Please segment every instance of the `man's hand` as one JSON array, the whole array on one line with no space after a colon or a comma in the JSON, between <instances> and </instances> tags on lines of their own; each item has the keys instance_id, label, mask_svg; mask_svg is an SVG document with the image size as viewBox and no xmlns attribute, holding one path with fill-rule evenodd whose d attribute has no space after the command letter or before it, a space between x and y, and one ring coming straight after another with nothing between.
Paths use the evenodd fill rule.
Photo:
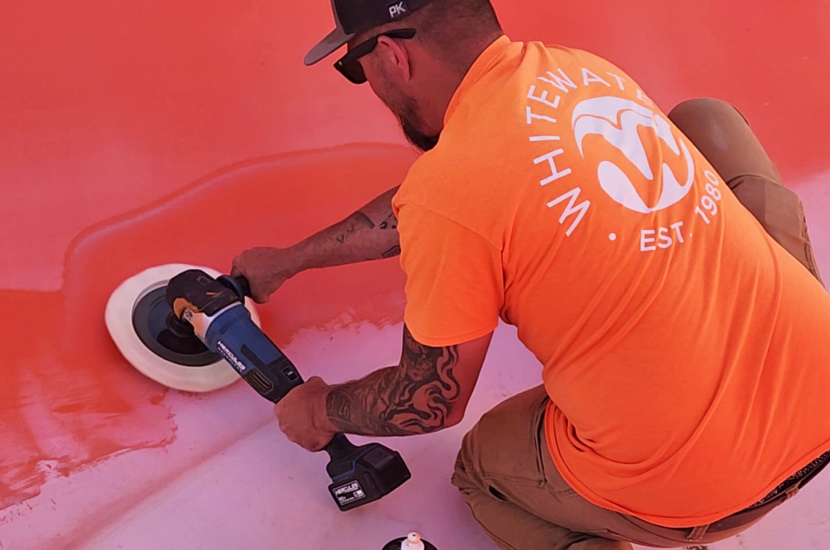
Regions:
<instances>
[{"instance_id":1,"label":"man's hand","mask_svg":"<svg viewBox=\"0 0 830 550\"><path fill-rule=\"evenodd\" d=\"M328 420L326 414L326 401L330 388L320 377L311 377L307 382L295 388L279 402L274 406L274 412L279 422L280 428L286 435L288 439L309 451L316 452L323 450L337 433L335 428Z\"/></svg>"},{"instance_id":2,"label":"man's hand","mask_svg":"<svg viewBox=\"0 0 830 550\"><path fill-rule=\"evenodd\" d=\"M242 275L246 277L250 285L252 299L259 304L268 303L271 295L275 292L290 278L299 272L299 268L296 254L289 249L267 248L253 248L242 253L234 259L231 275L235 277Z\"/></svg>"}]
</instances>

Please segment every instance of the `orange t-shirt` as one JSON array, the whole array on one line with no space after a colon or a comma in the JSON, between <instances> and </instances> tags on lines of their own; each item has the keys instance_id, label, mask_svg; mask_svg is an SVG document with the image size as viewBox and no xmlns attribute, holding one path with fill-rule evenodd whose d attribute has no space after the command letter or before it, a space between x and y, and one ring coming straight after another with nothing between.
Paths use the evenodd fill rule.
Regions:
<instances>
[{"instance_id":1,"label":"orange t-shirt","mask_svg":"<svg viewBox=\"0 0 830 550\"><path fill-rule=\"evenodd\" d=\"M518 43L501 36L474 64L450 103L439 145L414 164L392 203L398 216L402 250L401 264L407 276L405 322L416 339L427 346L455 345L490 333L502 321L517 326L519 338L543 365L542 377L551 401L546 418L547 442L553 458L564 479L588 501L666 527L690 527L712 522L757 502L796 470L830 449L830 419L825 402L830 391L830 297L806 269L777 245L739 202L711 166L627 74L606 61L583 51L535 43Z\"/></svg>"}]
</instances>

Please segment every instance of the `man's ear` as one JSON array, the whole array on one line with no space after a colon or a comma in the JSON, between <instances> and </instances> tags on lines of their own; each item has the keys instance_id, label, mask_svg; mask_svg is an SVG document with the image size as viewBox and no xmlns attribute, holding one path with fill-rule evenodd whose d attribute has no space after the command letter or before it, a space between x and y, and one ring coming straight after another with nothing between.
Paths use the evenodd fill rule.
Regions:
<instances>
[{"instance_id":1,"label":"man's ear","mask_svg":"<svg viewBox=\"0 0 830 550\"><path fill-rule=\"evenodd\" d=\"M406 82L410 81L412 77L411 58L407 49L403 47L399 41L382 35L378 40L376 51L379 61L389 70L393 70Z\"/></svg>"}]
</instances>

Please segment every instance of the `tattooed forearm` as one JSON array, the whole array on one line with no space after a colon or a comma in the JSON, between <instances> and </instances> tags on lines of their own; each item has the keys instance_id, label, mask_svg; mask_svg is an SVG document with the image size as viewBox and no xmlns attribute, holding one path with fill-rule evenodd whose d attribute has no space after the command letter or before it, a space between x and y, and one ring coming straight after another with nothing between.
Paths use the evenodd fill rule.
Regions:
<instances>
[{"instance_id":1,"label":"tattooed forearm","mask_svg":"<svg viewBox=\"0 0 830 550\"><path fill-rule=\"evenodd\" d=\"M357 211L354 216L362 223L370 229L375 229L375 224L366 214L361 211Z\"/></svg>"},{"instance_id":2,"label":"tattooed forearm","mask_svg":"<svg viewBox=\"0 0 830 550\"><path fill-rule=\"evenodd\" d=\"M401 254L402 250L400 246L397 245L387 251L383 254L383 258L391 258L397 256Z\"/></svg>"},{"instance_id":3,"label":"tattooed forearm","mask_svg":"<svg viewBox=\"0 0 830 550\"><path fill-rule=\"evenodd\" d=\"M398 256L401 252L397 236L397 219L392 212L385 219L377 224L364 212L358 211L341 223L332 237L339 251L359 249L365 253L360 254L360 260L365 261L380 259L386 259ZM374 248L384 246L389 247L391 244L391 248ZM393 230L391 233L385 230Z\"/></svg>"},{"instance_id":4,"label":"tattooed forearm","mask_svg":"<svg viewBox=\"0 0 830 550\"><path fill-rule=\"evenodd\" d=\"M435 432L447 426L454 407L461 394L459 384L453 372L458 362L458 347L435 348L419 345L405 328L404 333L404 351L400 365L379 370L360 380L334 387L328 396L326 405L328 418L337 429L344 432L370 436L395 436L414 435Z\"/></svg>"},{"instance_id":5,"label":"tattooed forearm","mask_svg":"<svg viewBox=\"0 0 830 550\"><path fill-rule=\"evenodd\" d=\"M352 382L335 388L328 396L326 406L329 419L339 431L364 435L378 435L398 436L409 435L409 431L387 420L387 415L381 411L390 407L389 398L380 394L379 389L394 387L401 379L400 367L390 367L376 372L357 382Z\"/></svg>"},{"instance_id":6,"label":"tattooed forearm","mask_svg":"<svg viewBox=\"0 0 830 550\"><path fill-rule=\"evenodd\" d=\"M394 213L390 213L388 217L377 226L381 229L389 229L396 230L398 224L397 219Z\"/></svg>"},{"instance_id":7,"label":"tattooed forearm","mask_svg":"<svg viewBox=\"0 0 830 550\"><path fill-rule=\"evenodd\" d=\"M359 211L354 214L344 223L341 231L335 237L336 241L341 244L344 244L348 238L360 230L373 229L376 227L374 223L367 215Z\"/></svg>"},{"instance_id":8,"label":"tattooed forearm","mask_svg":"<svg viewBox=\"0 0 830 550\"><path fill-rule=\"evenodd\" d=\"M306 270L345 265L368 261L375 261L399 255L400 251L395 249L400 243L397 227L397 222L391 200L399 188L395 187L377 197L344 219L314 234L291 247L292 253L296 259L298 273Z\"/></svg>"}]
</instances>

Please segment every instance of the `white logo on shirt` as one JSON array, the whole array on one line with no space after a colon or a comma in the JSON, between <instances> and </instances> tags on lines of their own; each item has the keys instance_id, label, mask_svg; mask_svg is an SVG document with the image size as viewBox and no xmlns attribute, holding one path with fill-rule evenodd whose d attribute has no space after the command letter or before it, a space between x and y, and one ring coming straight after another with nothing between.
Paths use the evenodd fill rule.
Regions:
<instances>
[{"instance_id":1,"label":"white logo on shirt","mask_svg":"<svg viewBox=\"0 0 830 550\"><path fill-rule=\"evenodd\" d=\"M604 146L602 141L587 139L589 135L597 135L624 156L643 177L638 179L630 166L625 166L640 186L635 188L634 183L617 163L621 155L606 148L604 157L596 171L601 188L613 201L631 211L646 215L669 208L689 196L697 181L700 191L695 198L693 219L687 209L672 219L661 218L658 224L652 216L646 216L654 224L639 228L639 237L635 243L642 252L654 252L686 244L694 237L694 227L705 227L719 222L722 180L708 168L703 170L704 179L698 180L693 156L682 138L674 138L671 125L647 96L624 78L612 72L598 74L584 67L580 71L557 69L547 71L535 79L528 89L525 123L532 128L529 142L547 144L547 148L535 150L534 164L540 166L540 185L551 192L546 197L547 206L557 214L559 223L566 228L565 235L570 238L589 216L595 205L582 193L586 178L574 178L574 166L565 163L574 161L567 155L562 134L573 135L581 157L585 159L585 148ZM563 98L581 87L635 92L639 102L604 95L579 102L569 117L557 118ZM655 144L643 142L638 132L639 127L650 128L665 145L658 154L654 152ZM630 228L624 228L622 235L613 230L608 233L609 242L617 243L630 242ZM661 159L659 178L655 177L648 160L648 155L665 155L666 163ZM660 196L655 199L650 195L644 199L637 190L659 182ZM684 176L680 181L675 175L679 173ZM667 162L675 165L675 171ZM669 150L677 156L672 158Z\"/></svg>"},{"instance_id":2,"label":"white logo on shirt","mask_svg":"<svg viewBox=\"0 0 830 550\"><path fill-rule=\"evenodd\" d=\"M669 123L649 109L637 103L616 97L599 97L582 101L574 110L572 120L574 134L581 154L585 157L583 146L586 136L594 134L603 136L608 143L622 152L647 180L654 181L655 176L649 164L645 148L636 128L640 126L653 128L658 136L677 155L682 154L686 162L685 183L681 184L668 164L662 162L662 193L656 205L648 206L637 191L632 181L619 166L607 160L599 163L598 176L601 188L616 202L629 209L645 214L668 208L683 199L692 188L695 178L695 168L692 155L682 140L676 140L672 133Z\"/></svg>"}]
</instances>

